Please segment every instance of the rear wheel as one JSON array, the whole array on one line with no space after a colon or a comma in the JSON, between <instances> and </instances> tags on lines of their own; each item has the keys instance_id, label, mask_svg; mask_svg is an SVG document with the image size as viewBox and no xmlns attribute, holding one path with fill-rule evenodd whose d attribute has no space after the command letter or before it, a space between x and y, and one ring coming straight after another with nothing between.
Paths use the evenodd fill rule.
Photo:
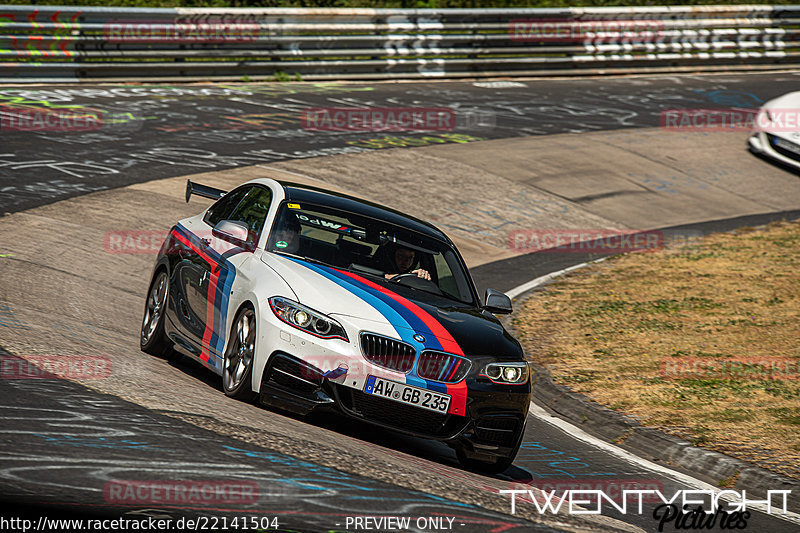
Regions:
<instances>
[{"instance_id":1,"label":"rear wheel","mask_svg":"<svg viewBox=\"0 0 800 533\"><path fill-rule=\"evenodd\" d=\"M151 283L146 302L140 335L140 347L142 351L152 355L162 356L170 354L173 346L165 334L164 325L168 294L168 276L164 270L160 270L156 275Z\"/></svg>"},{"instance_id":2,"label":"rear wheel","mask_svg":"<svg viewBox=\"0 0 800 533\"><path fill-rule=\"evenodd\" d=\"M240 310L234 323L230 341L226 350L223 365L223 388L226 395L240 400L249 401L255 398L251 385L251 377L255 350L256 328L255 313L250 307Z\"/></svg>"}]
</instances>

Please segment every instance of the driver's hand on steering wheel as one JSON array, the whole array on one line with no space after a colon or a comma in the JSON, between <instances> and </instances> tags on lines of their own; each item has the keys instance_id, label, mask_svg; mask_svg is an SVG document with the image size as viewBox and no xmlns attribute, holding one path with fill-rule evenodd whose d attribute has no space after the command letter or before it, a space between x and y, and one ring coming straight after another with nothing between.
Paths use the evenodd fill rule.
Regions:
<instances>
[{"instance_id":1,"label":"driver's hand on steering wheel","mask_svg":"<svg viewBox=\"0 0 800 533\"><path fill-rule=\"evenodd\" d=\"M425 270L420 268L410 272L415 274L419 277L426 280L430 281L431 277L428 271Z\"/></svg>"},{"instance_id":2,"label":"driver's hand on steering wheel","mask_svg":"<svg viewBox=\"0 0 800 533\"><path fill-rule=\"evenodd\" d=\"M402 275L414 274L421 278L426 280L431 281L431 277L428 271L421 269L417 269ZM402 274L385 274L385 279L392 279Z\"/></svg>"}]
</instances>

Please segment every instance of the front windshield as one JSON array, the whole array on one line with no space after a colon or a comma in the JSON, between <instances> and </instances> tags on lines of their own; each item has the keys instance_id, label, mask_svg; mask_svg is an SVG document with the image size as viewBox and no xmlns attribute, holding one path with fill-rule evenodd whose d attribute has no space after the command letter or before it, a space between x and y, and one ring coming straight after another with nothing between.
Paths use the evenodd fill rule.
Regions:
<instances>
[{"instance_id":1,"label":"front windshield","mask_svg":"<svg viewBox=\"0 0 800 533\"><path fill-rule=\"evenodd\" d=\"M433 295L471 305L475 303L468 279L455 251L450 245L408 229L379 220L319 205L284 202L280 208L267 245L267 251L297 256L337 268L349 270L373 279L396 284Z\"/></svg>"}]
</instances>

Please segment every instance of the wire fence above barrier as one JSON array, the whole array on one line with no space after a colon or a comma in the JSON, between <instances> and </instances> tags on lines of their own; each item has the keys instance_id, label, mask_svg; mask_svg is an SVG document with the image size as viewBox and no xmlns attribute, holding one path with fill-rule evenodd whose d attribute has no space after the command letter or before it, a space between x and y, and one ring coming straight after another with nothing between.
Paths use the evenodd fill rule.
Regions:
<instances>
[{"instance_id":1,"label":"wire fence above barrier","mask_svg":"<svg viewBox=\"0 0 800 533\"><path fill-rule=\"evenodd\" d=\"M135 80L139 81L178 80L297 79L310 80L457 78L639 73L655 72L775 69L796 66L800 55L800 6L680 6L617 8L497 9L323 9L287 8L242 9L214 8L111 8L52 6L0 6L0 82Z\"/></svg>"}]
</instances>

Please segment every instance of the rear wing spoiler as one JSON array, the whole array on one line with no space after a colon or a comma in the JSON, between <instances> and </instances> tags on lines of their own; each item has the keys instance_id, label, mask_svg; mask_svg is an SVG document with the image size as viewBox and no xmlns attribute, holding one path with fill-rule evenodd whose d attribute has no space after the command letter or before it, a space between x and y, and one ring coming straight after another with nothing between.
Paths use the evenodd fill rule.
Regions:
<instances>
[{"instance_id":1,"label":"rear wing spoiler","mask_svg":"<svg viewBox=\"0 0 800 533\"><path fill-rule=\"evenodd\" d=\"M217 200L226 194L226 191L203 185L191 182L191 180L187 180L185 199L188 204L191 196L195 195L212 199Z\"/></svg>"}]
</instances>

